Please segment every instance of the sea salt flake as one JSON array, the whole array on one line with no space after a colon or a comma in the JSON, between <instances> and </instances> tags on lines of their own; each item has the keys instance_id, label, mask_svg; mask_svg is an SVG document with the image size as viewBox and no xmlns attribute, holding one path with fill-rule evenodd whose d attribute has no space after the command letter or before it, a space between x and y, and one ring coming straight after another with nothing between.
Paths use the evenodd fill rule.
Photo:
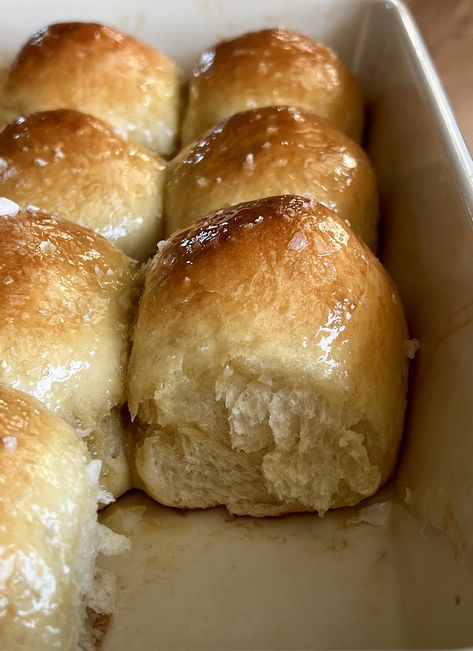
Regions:
<instances>
[{"instance_id":1,"label":"sea salt flake","mask_svg":"<svg viewBox=\"0 0 473 651\"><path fill-rule=\"evenodd\" d=\"M253 169L254 167L254 157L253 153L248 153L246 156L243 166L247 169Z\"/></svg>"},{"instance_id":2,"label":"sea salt flake","mask_svg":"<svg viewBox=\"0 0 473 651\"><path fill-rule=\"evenodd\" d=\"M298 252L299 252L306 248L308 244L307 239L304 233L300 231L297 231L289 242L289 248Z\"/></svg>"},{"instance_id":3,"label":"sea salt flake","mask_svg":"<svg viewBox=\"0 0 473 651\"><path fill-rule=\"evenodd\" d=\"M20 209L19 205L9 199L4 197L0 197L0 215L5 216L13 216L17 215Z\"/></svg>"},{"instance_id":4,"label":"sea salt flake","mask_svg":"<svg viewBox=\"0 0 473 651\"><path fill-rule=\"evenodd\" d=\"M2 438L2 442L6 450L9 451L15 450L17 447L17 438L14 436L6 436Z\"/></svg>"},{"instance_id":5,"label":"sea salt flake","mask_svg":"<svg viewBox=\"0 0 473 651\"><path fill-rule=\"evenodd\" d=\"M54 253L57 249L57 248L52 242L48 241L43 241L39 243L39 248L41 252L47 252Z\"/></svg>"}]
</instances>

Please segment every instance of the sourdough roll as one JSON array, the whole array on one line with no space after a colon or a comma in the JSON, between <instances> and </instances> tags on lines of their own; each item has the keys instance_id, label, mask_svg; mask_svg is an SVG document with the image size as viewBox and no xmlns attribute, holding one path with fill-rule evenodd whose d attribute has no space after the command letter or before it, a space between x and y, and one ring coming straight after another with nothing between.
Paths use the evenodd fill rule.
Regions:
<instances>
[{"instance_id":1,"label":"sourdough roll","mask_svg":"<svg viewBox=\"0 0 473 651\"><path fill-rule=\"evenodd\" d=\"M169 165L165 187L166 228L168 235L190 223L205 213L253 199L283 194L309 195L333 209L343 218L349 220L354 231L373 248L376 242L377 208L376 180L367 156L359 146L325 120L312 114L293 107L271 106L238 113L217 124L196 142L184 149Z\"/></svg>"},{"instance_id":2,"label":"sourdough roll","mask_svg":"<svg viewBox=\"0 0 473 651\"><path fill-rule=\"evenodd\" d=\"M116 497L130 487L130 472L125 450L126 438L119 411L125 402L124 379L129 349L129 335L136 297L136 271L134 262L103 238L71 222L37 212L22 211L14 202L2 199L0 203L0 382L32 395L73 426L85 438L94 457L103 461L101 484Z\"/></svg>"},{"instance_id":3,"label":"sourdough roll","mask_svg":"<svg viewBox=\"0 0 473 651\"><path fill-rule=\"evenodd\" d=\"M58 110L32 114L25 118L21 117L11 122L0 133L0 196L6 196L23 205L30 205L50 214L56 213L104 236L135 259L146 260L155 250L157 241L161 238L162 190L165 165L163 160L136 144L123 140L104 122L76 111Z\"/></svg>"},{"instance_id":4,"label":"sourdough roll","mask_svg":"<svg viewBox=\"0 0 473 651\"><path fill-rule=\"evenodd\" d=\"M338 128L357 141L361 138L363 123L363 100L357 81L331 49L303 35L283 29L267 29L253 32L220 43L201 54L189 83L189 97L182 128L182 144L188 144L220 120L235 113L249 109L273 105L294 105L328 119Z\"/></svg>"},{"instance_id":5,"label":"sourdough roll","mask_svg":"<svg viewBox=\"0 0 473 651\"><path fill-rule=\"evenodd\" d=\"M232 513L262 516L305 510L324 512L329 508L351 505L374 493L392 472L401 435L406 396L407 352L407 327L396 289L378 260L333 211L306 198L286 195L246 203L210 214L172 237L161 249L149 267L135 331L127 381L128 400L132 414L137 416L136 469L140 484L156 500L172 506L191 508L224 504Z\"/></svg>"},{"instance_id":6,"label":"sourdough roll","mask_svg":"<svg viewBox=\"0 0 473 651\"><path fill-rule=\"evenodd\" d=\"M165 156L173 152L177 132L180 89L179 74L176 65L162 53L108 26L92 23L56 23L35 33L25 44L6 72L3 96L3 111L7 121L13 117L40 111L62 108L76 109L92 115L107 122L124 135Z\"/></svg>"},{"instance_id":7,"label":"sourdough roll","mask_svg":"<svg viewBox=\"0 0 473 651\"><path fill-rule=\"evenodd\" d=\"M50 651L55 648L64 651L76 651L85 623L85 594L91 588L95 556L97 485L96 462L91 462L85 444L79 440L70 426L49 412L37 401L22 393L0 385L0 648L5 651Z\"/></svg>"}]
</instances>

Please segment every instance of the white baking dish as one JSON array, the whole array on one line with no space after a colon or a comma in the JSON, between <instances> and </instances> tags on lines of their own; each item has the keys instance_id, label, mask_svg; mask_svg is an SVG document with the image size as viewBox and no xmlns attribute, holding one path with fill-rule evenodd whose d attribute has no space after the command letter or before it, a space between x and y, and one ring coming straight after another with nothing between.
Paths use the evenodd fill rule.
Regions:
<instances>
[{"instance_id":1,"label":"white baking dish","mask_svg":"<svg viewBox=\"0 0 473 651\"><path fill-rule=\"evenodd\" d=\"M105 651L176 649L270 649L453 648L473 645L473 374L471 368L473 345L473 166L426 51L408 12L398 3L373 0L174 0L170 3L147 0L0 0L2 19L0 54L6 60L30 33L49 22L74 19L108 22L168 52L187 70L200 50L220 38L264 26L282 26L297 29L332 45L362 80L368 104L367 146L378 174L383 214L382 258L400 288L412 333L422 344L413 366L405 438L398 472L392 484L368 503L382 506L332 512L322 519L312 515L292 516L277 520L230 519L222 509L183 514L156 505L139 493L130 494L104 513L104 521L132 536L133 552L106 562L118 572L117 611L104 642ZM359 515L378 524L349 522Z\"/></svg>"}]
</instances>

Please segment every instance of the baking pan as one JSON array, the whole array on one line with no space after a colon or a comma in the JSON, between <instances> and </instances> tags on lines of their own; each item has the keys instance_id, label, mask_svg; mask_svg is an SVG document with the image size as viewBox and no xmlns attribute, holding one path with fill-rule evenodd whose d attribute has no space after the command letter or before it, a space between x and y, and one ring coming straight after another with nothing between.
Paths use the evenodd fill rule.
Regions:
<instances>
[{"instance_id":1,"label":"baking pan","mask_svg":"<svg viewBox=\"0 0 473 651\"><path fill-rule=\"evenodd\" d=\"M219 39L264 26L291 27L333 46L362 82L367 102L366 144L379 180L382 217L381 257L398 285L407 313L411 334L420 341L420 349L413 364L404 440L397 475L381 493L356 508L331 512L322 519L314 515L296 515L270 520L231 517L222 509L184 513L157 505L140 493L131 492L102 514L102 519L118 531L130 534L134 548L127 555L101 562L117 573L116 611L102 646L105 651L180 649L358 649L459 648L473 645L473 314L473 165L421 38L407 10L400 3L369 0L175 0L171 3L130 0L0 0L3 19L0 56L5 62L31 32L48 23L69 20L108 22L167 52L188 72L199 51Z\"/></svg>"}]
</instances>

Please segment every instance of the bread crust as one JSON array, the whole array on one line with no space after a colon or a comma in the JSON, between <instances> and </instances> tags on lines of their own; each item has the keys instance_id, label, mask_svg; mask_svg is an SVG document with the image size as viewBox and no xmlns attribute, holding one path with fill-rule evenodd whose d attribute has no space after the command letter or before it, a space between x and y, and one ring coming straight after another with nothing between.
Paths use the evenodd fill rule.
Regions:
<instances>
[{"instance_id":1,"label":"bread crust","mask_svg":"<svg viewBox=\"0 0 473 651\"><path fill-rule=\"evenodd\" d=\"M327 121L312 114L292 107L270 106L235 114L214 126L197 141L183 150L169 163L164 192L167 235L188 225L196 218L210 211L255 199L283 194L308 195L333 209L344 219L348 219L353 229L373 248L376 242L377 210L376 180L368 158L361 148Z\"/></svg>"},{"instance_id":2,"label":"bread crust","mask_svg":"<svg viewBox=\"0 0 473 651\"><path fill-rule=\"evenodd\" d=\"M331 49L301 34L283 29L264 29L221 42L201 54L189 84L189 98L182 129L182 143L187 145L223 118L244 110L271 105L292 105L306 110L328 119L338 128L356 140L360 140L363 126L363 105L361 92L357 82L346 67Z\"/></svg>"},{"instance_id":3,"label":"bread crust","mask_svg":"<svg viewBox=\"0 0 473 651\"><path fill-rule=\"evenodd\" d=\"M69 651L76 651L85 613L84 593L90 586L94 569L97 486L87 467L90 461L86 446L66 423L46 410L39 402L19 392L0 384L0 564L2 571L0 586L0 648L7 650L33 649L40 651L59 648Z\"/></svg>"},{"instance_id":4,"label":"bread crust","mask_svg":"<svg viewBox=\"0 0 473 651\"><path fill-rule=\"evenodd\" d=\"M112 128L100 120L73 110L61 109L34 114L12 121L0 133L0 196L6 196L23 206L31 205L50 214L56 213L104 236L135 259L145 260L155 251L157 242L161 237L162 187L164 176L165 162L151 152L118 136Z\"/></svg>"},{"instance_id":5,"label":"bread crust","mask_svg":"<svg viewBox=\"0 0 473 651\"><path fill-rule=\"evenodd\" d=\"M3 97L5 115L13 117L40 111L67 108L83 111L109 123L127 137L164 155L168 155L174 150L178 119L180 86L179 75L176 64L162 53L109 26L93 23L70 22L51 25L35 33L25 44L6 72Z\"/></svg>"},{"instance_id":6,"label":"bread crust","mask_svg":"<svg viewBox=\"0 0 473 651\"><path fill-rule=\"evenodd\" d=\"M401 435L406 396L407 368L407 328L396 288L374 255L331 210L304 197L282 196L250 202L212 213L174 235L150 264L139 313L127 380L129 407L139 417L143 434L137 445L137 470L146 490L156 499L178 506L207 506L223 502L234 512L261 515L305 509L323 511L330 507L353 504L376 491L392 472ZM254 471L255 498L245 495L238 472L233 485L243 491L237 499L231 488L221 489L222 473L209 490L204 478L212 473L206 466L206 454L214 460L221 456L230 465L230 453ZM278 434L278 419L296 419L287 425L292 434ZM317 455L324 455L325 476L318 475ZM175 472L171 483L170 458L177 469L182 465L183 479ZM311 455L320 440L326 441L326 447ZM341 463L352 469L337 475ZM192 486L189 477L196 457ZM299 432L297 422L307 422ZM265 488L267 504L260 497Z\"/></svg>"},{"instance_id":7,"label":"bread crust","mask_svg":"<svg viewBox=\"0 0 473 651\"><path fill-rule=\"evenodd\" d=\"M125 402L124 379L129 350L129 338L137 292L135 263L103 238L71 222L37 212L20 210L15 214L0 216L0 381L35 397L57 414L89 436L89 446L94 456L99 456L104 461L103 484L117 496L129 487L129 472L120 432L116 432L116 439L108 443L109 450L104 450L105 434L101 432L104 422Z\"/></svg>"}]
</instances>

